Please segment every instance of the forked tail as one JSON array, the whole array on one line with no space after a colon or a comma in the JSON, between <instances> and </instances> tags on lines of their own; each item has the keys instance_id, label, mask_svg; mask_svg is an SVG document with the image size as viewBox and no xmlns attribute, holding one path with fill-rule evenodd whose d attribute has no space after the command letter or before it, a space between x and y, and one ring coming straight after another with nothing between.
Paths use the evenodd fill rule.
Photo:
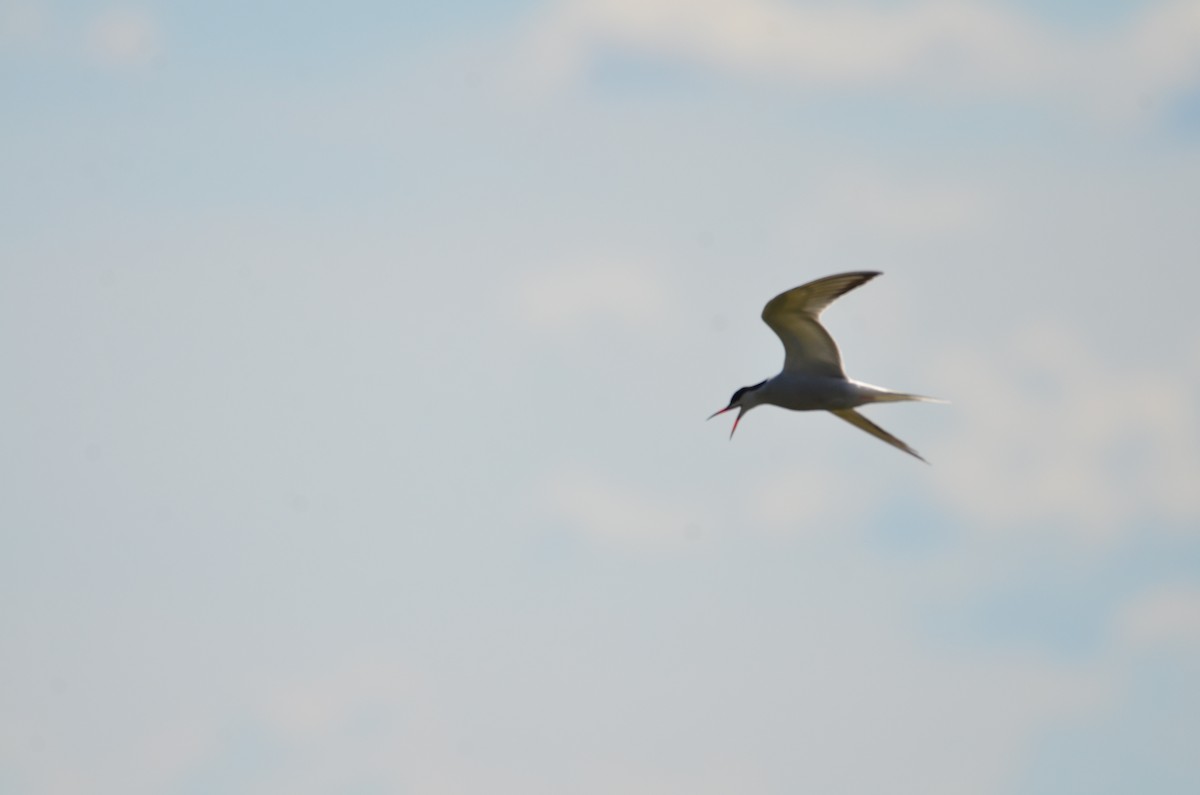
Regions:
<instances>
[{"instance_id":1,"label":"forked tail","mask_svg":"<svg viewBox=\"0 0 1200 795\"><path fill-rule=\"evenodd\" d=\"M878 388L877 392L873 393L871 402L892 402L911 401L937 403L945 404L950 402L943 399L908 393L902 393Z\"/></svg>"}]
</instances>

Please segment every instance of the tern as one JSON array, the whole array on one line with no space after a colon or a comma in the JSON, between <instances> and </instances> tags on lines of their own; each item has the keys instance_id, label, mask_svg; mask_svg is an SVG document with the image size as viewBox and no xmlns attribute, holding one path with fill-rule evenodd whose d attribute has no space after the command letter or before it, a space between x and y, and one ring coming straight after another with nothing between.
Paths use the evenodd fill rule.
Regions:
<instances>
[{"instance_id":1,"label":"tern","mask_svg":"<svg viewBox=\"0 0 1200 795\"><path fill-rule=\"evenodd\" d=\"M799 411L825 410L883 441L923 461L923 457L907 444L873 423L853 409L870 403L912 401L945 403L939 399L913 394L897 392L850 379L845 374L837 344L818 320L822 311L837 298L880 275L874 271L857 271L833 275L812 281L780 294L767 303L762 312L762 319L781 340L786 355L780 374L754 385L740 388L732 395L728 406L714 413L709 419L734 409L740 409L730 434L731 439L743 414L759 405L768 404Z\"/></svg>"}]
</instances>

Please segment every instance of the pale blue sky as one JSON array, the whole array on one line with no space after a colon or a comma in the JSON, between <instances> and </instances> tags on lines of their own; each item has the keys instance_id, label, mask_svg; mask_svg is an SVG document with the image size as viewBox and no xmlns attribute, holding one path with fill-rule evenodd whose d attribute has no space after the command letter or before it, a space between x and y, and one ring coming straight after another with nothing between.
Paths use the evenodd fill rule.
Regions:
<instances>
[{"instance_id":1,"label":"pale blue sky","mask_svg":"<svg viewBox=\"0 0 1200 795\"><path fill-rule=\"evenodd\" d=\"M1200 785L1200 417L1200 337L1193 308L1200 246L1200 12L1194 2L669 0L426 4L0 2L0 368L6 375L0 448L0 793L879 793L1016 795L1194 793ZM886 273L827 312L852 377L953 402L871 408L870 417L929 457L930 468L829 417L760 408L727 440L729 422L702 419L779 366L781 349L757 314L771 295L821 275L861 268Z\"/></svg>"}]
</instances>

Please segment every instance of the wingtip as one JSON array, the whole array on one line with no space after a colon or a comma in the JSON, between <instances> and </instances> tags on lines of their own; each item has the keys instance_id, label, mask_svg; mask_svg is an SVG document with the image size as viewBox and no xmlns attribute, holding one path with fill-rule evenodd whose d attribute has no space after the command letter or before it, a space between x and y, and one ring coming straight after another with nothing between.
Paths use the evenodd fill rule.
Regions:
<instances>
[{"instance_id":1,"label":"wingtip","mask_svg":"<svg viewBox=\"0 0 1200 795\"><path fill-rule=\"evenodd\" d=\"M925 464L930 465L928 461L909 445L872 422L867 418L853 409L846 409L842 410L831 410L832 414L892 446L920 460Z\"/></svg>"}]
</instances>

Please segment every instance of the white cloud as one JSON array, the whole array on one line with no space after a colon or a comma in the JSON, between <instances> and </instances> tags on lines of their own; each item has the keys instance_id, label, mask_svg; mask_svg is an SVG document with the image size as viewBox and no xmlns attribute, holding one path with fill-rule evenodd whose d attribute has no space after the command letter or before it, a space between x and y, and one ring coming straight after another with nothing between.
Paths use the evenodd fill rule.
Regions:
<instances>
[{"instance_id":1,"label":"white cloud","mask_svg":"<svg viewBox=\"0 0 1200 795\"><path fill-rule=\"evenodd\" d=\"M1200 57L1200 9L1191 0L1178 0L1152 7L1123 29L1087 38L1050 30L1036 20L1001 4L970 0L927 0L886 7L870 4L801 4L770 0L571 0L550 6L534 23L522 47L525 74L540 88L561 87L583 74L591 61L604 52L627 50L754 77L781 80L800 87L900 87L929 92L973 93L986 92L1043 96L1110 114L1127 116L1194 80Z\"/></svg>"},{"instance_id":2,"label":"white cloud","mask_svg":"<svg viewBox=\"0 0 1200 795\"><path fill-rule=\"evenodd\" d=\"M690 511L666 501L649 497L625 486L615 484L594 475L576 473L558 475L539 487L540 501L551 514L592 539L624 548L654 547L682 542L699 529L700 525Z\"/></svg>"},{"instance_id":3,"label":"white cloud","mask_svg":"<svg viewBox=\"0 0 1200 795\"><path fill-rule=\"evenodd\" d=\"M182 765L174 782L179 788L247 792L412 791L434 793L552 793L784 791L797 780L813 791L932 793L999 792L1024 761L1027 737L1109 702L1112 684L1096 672L1027 658L978 658L928 653L903 633L832 605L816 605L796 616L800 632L817 630L826 643L812 649L802 640L779 639L761 650L776 653L765 659L710 638L711 657L696 662L669 644L679 636L675 628L660 628L664 641L652 645L669 663L612 652L603 645L578 658L558 650L585 637L610 642L622 636L604 624L559 630L561 635L515 638L500 648L470 647L479 656L417 682L389 665L361 665L269 685L267 694L240 709L240 721L207 727L210 741L200 757ZM101 792L94 782L83 782L77 792ZM826 624L814 628L809 616L825 613ZM802 772L795 769L796 748L805 760ZM736 632L733 637L743 641L756 633Z\"/></svg>"},{"instance_id":4,"label":"white cloud","mask_svg":"<svg viewBox=\"0 0 1200 795\"><path fill-rule=\"evenodd\" d=\"M566 75L583 68L600 49L624 47L733 71L784 78L813 85L894 82L917 72L940 71L948 66L1005 76L1029 61L1033 31L1014 15L976 3L925 2L894 11L841 5L806 6L768 0L579 0L556 5L540 22L534 39L545 69Z\"/></svg>"},{"instance_id":5,"label":"white cloud","mask_svg":"<svg viewBox=\"0 0 1200 795\"><path fill-rule=\"evenodd\" d=\"M163 54L163 33L157 18L145 9L129 6L111 6L80 21L60 8L56 9L42 0L0 0L0 51L37 52L63 57L81 55L110 66L143 67Z\"/></svg>"},{"instance_id":6,"label":"white cloud","mask_svg":"<svg viewBox=\"0 0 1200 795\"><path fill-rule=\"evenodd\" d=\"M1113 42L1112 58L1097 52L1096 59L1103 68L1096 77L1108 86L1115 100L1110 110L1119 112L1132 110L1117 103L1143 104L1160 100L1165 96L1188 87L1196 87L1200 74L1200 5L1192 0L1174 0L1151 8L1138 20L1124 38Z\"/></svg>"},{"instance_id":7,"label":"white cloud","mask_svg":"<svg viewBox=\"0 0 1200 795\"><path fill-rule=\"evenodd\" d=\"M146 65L162 53L162 35L157 21L145 11L128 8L114 8L104 12L93 23L90 33L91 52L102 62L114 65L131 66Z\"/></svg>"},{"instance_id":8,"label":"white cloud","mask_svg":"<svg viewBox=\"0 0 1200 795\"><path fill-rule=\"evenodd\" d=\"M813 465L765 475L765 481L753 485L747 513L766 528L782 529L802 527L810 534L816 528L833 527L843 531L847 523L860 515L867 504L856 493L855 484L842 474L846 470Z\"/></svg>"},{"instance_id":9,"label":"white cloud","mask_svg":"<svg viewBox=\"0 0 1200 795\"><path fill-rule=\"evenodd\" d=\"M1116 617L1117 638L1126 646L1138 649L1182 644L1200 652L1200 588L1195 585L1178 585L1174 586L1164 586L1143 595L1127 604Z\"/></svg>"},{"instance_id":10,"label":"white cloud","mask_svg":"<svg viewBox=\"0 0 1200 795\"><path fill-rule=\"evenodd\" d=\"M37 0L0 0L0 48L14 48L31 45L44 37L47 30L49 13L45 3Z\"/></svg>"},{"instance_id":11,"label":"white cloud","mask_svg":"<svg viewBox=\"0 0 1200 795\"><path fill-rule=\"evenodd\" d=\"M1123 369L1102 363L1077 336L1051 324L1030 326L1000 351L961 351L944 358L934 376L943 392L954 399L953 416L961 423L936 457L948 465L937 468L937 489L960 512L983 526L1002 527L1046 523L1089 540L1110 539L1133 528L1133 520L1158 520L1188 527L1200 519L1200 428L1196 414L1197 388L1185 374Z\"/></svg>"},{"instance_id":12,"label":"white cloud","mask_svg":"<svg viewBox=\"0 0 1200 795\"><path fill-rule=\"evenodd\" d=\"M562 266L528 276L518 289L515 304L522 321L536 328L557 331L572 330L598 322L642 330L661 330L676 316L668 292L651 266L624 259L610 259Z\"/></svg>"},{"instance_id":13,"label":"white cloud","mask_svg":"<svg viewBox=\"0 0 1200 795\"><path fill-rule=\"evenodd\" d=\"M994 211L979 190L951 182L903 176L850 163L838 168L821 189L812 191L810 202L800 210L807 223L789 225L808 229L812 226L859 238L866 234L875 234L890 239L898 238L908 241L943 239L950 235L978 233L991 221Z\"/></svg>"},{"instance_id":14,"label":"white cloud","mask_svg":"<svg viewBox=\"0 0 1200 795\"><path fill-rule=\"evenodd\" d=\"M463 762L435 706L431 690L400 665L365 661L311 675L290 674L267 681L253 697L204 724L205 742L192 749L190 758L177 760L171 780L141 791L164 791L172 788L259 793L289 792L380 791L463 792L457 784ZM82 787L79 792L100 792L102 787Z\"/></svg>"}]
</instances>

